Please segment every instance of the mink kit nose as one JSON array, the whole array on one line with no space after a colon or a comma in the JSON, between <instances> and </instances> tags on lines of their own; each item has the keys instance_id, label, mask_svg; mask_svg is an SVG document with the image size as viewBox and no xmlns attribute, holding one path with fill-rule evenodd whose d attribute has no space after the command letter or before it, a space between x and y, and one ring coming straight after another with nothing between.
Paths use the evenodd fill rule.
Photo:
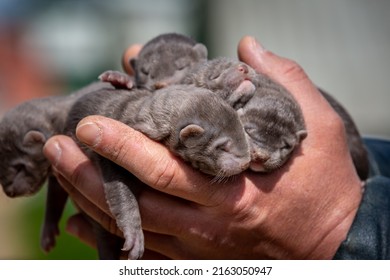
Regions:
<instances>
[{"instance_id":1,"label":"mink kit nose","mask_svg":"<svg viewBox=\"0 0 390 280\"><path fill-rule=\"evenodd\" d=\"M248 66L244 64L240 64L242 65L239 65L237 69L239 70L237 71L244 73L242 74L247 74L249 71Z\"/></svg>"}]
</instances>

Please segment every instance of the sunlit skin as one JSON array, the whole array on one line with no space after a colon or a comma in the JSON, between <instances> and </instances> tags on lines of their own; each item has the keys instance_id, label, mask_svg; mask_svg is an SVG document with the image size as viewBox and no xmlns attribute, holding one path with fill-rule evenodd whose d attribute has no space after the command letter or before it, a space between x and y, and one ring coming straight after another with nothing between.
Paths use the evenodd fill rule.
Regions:
<instances>
[{"instance_id":1,"label":"sunlit skin","mask_svg":"<svg viewBox=\"0 0 390 280\"><path fill-rule=\"evenodd\" d=\"M346 236L358 208L362 196L361 185L349 155L344 128L340 119L321 95L300 66L291 60L280 57L265 49L252 37L246 36L239 42L238 51L239 59L283 85L291 92L301 106L307 128L308 135L287 163L277 171L265 175L248 171L227 182L210 184L210 178L193 169L170 153L164 146L149 139L140 133L116 121L98 116L90 116L80 122L77 131L78 139L97 152L127 169L147 185L140 195L139 201L147 251L144 258L210 259L331 259ZM74 141L65 136L55 136L46 143L44 151L62 185L79 207L113 233L121 235L107 207L100 178L96 170ZM79 214L68 219L67 231L94 247L94 238L89 226ZM127 49L125 57L135 56L140 49L138 45Z\"/></svg>"}]
</instances>

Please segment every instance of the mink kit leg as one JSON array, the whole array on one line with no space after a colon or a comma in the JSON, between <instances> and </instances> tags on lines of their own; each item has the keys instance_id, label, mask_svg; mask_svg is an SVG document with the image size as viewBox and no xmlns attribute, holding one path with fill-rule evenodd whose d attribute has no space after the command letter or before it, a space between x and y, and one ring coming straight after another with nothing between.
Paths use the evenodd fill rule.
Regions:
<instances>
[{"instance_id":1,"label":"mink kit leg","mask_svg":"<svg viewBox=\"0 0 390 280\"><path fill-rule=\"evenodd\" d=\"M142 257L144 250L144 238L142 230L140 213L138 203L136 199L136 195L142 183L134 176L124 169L104 158L100 157L99 164L104 183L104 189L107 201L111 212L116 220L118 227L123 233L125 240L122 250L125 251L129 251L128 259L139 259ZM107 238L105 234L100 233L97 237ZM108 245L100 244L102 248ZM101 244L105 242L105 240L101 240ZM116 251L117 251L117 248L112 248ZM106 256L99 256L104 258ZM115 243L115 237L113 241Z\"/></svg>"},{"instance_id":2,"label":"mink kit leg","mask_svg":"<svg viewBox=\"0 0 390 280\"><path fill-rule=\"evenodd\" d=\"M55 239L59 232L58 224L61 217L68 197L68 195L65 191L60 185L55 177L51 175L48 181L48 189L47 193L45 213L44 222L42 227L41 238L41 247L45 252L49 252L54 247L56 242Z\"/></svg>"}]
</instances>

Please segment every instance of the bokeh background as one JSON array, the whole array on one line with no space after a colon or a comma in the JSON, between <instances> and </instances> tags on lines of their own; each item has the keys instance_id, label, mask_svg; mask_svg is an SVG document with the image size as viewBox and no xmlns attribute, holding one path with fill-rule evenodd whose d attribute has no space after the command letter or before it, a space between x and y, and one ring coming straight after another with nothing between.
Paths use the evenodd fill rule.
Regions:
<instances>
[{"instance_id":1,"label":"bokeh background","mask_svg":"<svg viewBox=\"0 0 390 280\"><path fill-rule=\"evenodd\" d=\"M57 94L66 94L94 80L102 72L108 69L121 70L120 62L122 53L129 44L144 43L156 35L166 32L177 32L187 34L207 45L210 58L221 56L235 57L237 42L245 35L253 35L269 49L281 55L295 60L302 66L317 85L334 95L348 110L355 120L362 134L390 139L390 91L388 86L390 77L390 1L386 0L223 0L112 0L108 1L94 0L0 0L0 116L7 110L28 99ZM63 228L67 217L75 212L71 204L68 205L61 225L62 231L57 247L49 254L43 254L39 248L40 227L44 209L45 187L39 194L32 198L9 199L0 190L0 259L96 259L96 252L65 233Z\"/></svg>"}]
</instances>

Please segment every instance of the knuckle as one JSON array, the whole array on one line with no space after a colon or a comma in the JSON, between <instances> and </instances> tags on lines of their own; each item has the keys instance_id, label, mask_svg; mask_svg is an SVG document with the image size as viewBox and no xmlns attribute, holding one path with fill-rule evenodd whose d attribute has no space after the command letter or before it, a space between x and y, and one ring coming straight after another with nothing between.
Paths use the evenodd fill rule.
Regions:
<instances>
[{"instance_id":1,"label":"knuckle","mask_svg":"<svg viewBox=\"0 0 390 280\"><path fill-rule=\"evenodd\" d=\"M112 139L106 143L102 144L101 149L101 154L105 157L109 159L119 165L125 168L131 167L132 165L131 163L139 152L139 150L144 150L145 136L138 132L139 131L126 130L126 132L115 136L115 139Z\"/></svg>"},{"instance_id":2,"label":"knuckle","mask_svg":"<svg viewBox=\"0 0 390 280\"><path fill-rule=\"evenodd\" d=\"M70 181L72 185L77 187L78 186L82 186L85 184L86 180L86 174L88 174L88 172L85 172L84 166L80 165L77 167L76 167L70 175ZM74 191L75 191L75 188L73 186Z\"/></svg>"},{"instance_id":3,"label":"knuckle","mask_svg":"<svg viewBox=\"0 0 390 280\"><path fill-rule=\"evenodd\" d=\"M101 214L98 220L98 224L99 222L106 230L112 234L122 237L123 237L123 234L119 229L116 223L116 220L111 217L103 212L101 212Z\"/></svg>"},{"instance_id":4,"label":"knuckle","mask_svg":"<svg viewBox=\"0 0 390 280\"><path fill-rule=\"evenodd\" d=\"M329 121L332 126L334 131L338 134L346 133L345 132L345 127L344 123L339 115L335 113L336 114L332 114L329 118L330 119Z\"/></svg>"},{"instance_id":5,"label":"knuckle","mask_svg":"<svg viewBox=\"0 0 390 280\"><path fill-rule=\"evenodd\" d=\"M329 119L329 124L330 128L328 130L333 132L334 137L343 139L344 140L340 142L345 142L345 146L347 142L347 137L346 128L341 118L338 114L332 114L332 115Z\"/></svg>"},{"instance_id":6,"label":"knuckle","mask_svg":"<svg viewBox=\"0 0 390 280\"><path fill-rule=\"evenodd\" d=\"M324 125L324 129L330 133L332 133L335 135L342 135L342 137L345 133L345 126L341 116L340 116L333 108L325 112L323 112L323 117L327 120L322 124Z\"/></svg>"},{"instance_id":7,"label":"knuckle","mask_svg":"<svg viewBox=\"0 0 390 280\"><path fill-rule=\"evenodd\" d=\"M296 62L292 60L288 59L286 59L285 63L284 63L281 71L283 75L287 77L290 81L302 80L307 78L307 76L303 68Z\"/></svg>"},{"instance_id":8,"label":"knuckle","mask_svg":"<svg viewBox=\"0 0 390 280\"><path fill-rule=\"evenodd\" d=\"M177 164L174 160L170 160L164 164L160 164L156 163L151 170L149 175L151 179L152 178L153 178L152 185L158 189L163 190L171 186L176 176Z\"/></svg>"},{"instance_id":9,"label":"knuckle","mask_svg":"<svg viewBox=\"0 0 390 280\"><path fill-rule=\"evenodd\" d=\"M119 164L120 164L124 161L126 161L128 155L128 151L127 147L128 139L126 138L120 138L116 141L115 141L114 145L105 147L104 150L104 154L108 155L111 160Z\"/></svg>"}]
</instances>

